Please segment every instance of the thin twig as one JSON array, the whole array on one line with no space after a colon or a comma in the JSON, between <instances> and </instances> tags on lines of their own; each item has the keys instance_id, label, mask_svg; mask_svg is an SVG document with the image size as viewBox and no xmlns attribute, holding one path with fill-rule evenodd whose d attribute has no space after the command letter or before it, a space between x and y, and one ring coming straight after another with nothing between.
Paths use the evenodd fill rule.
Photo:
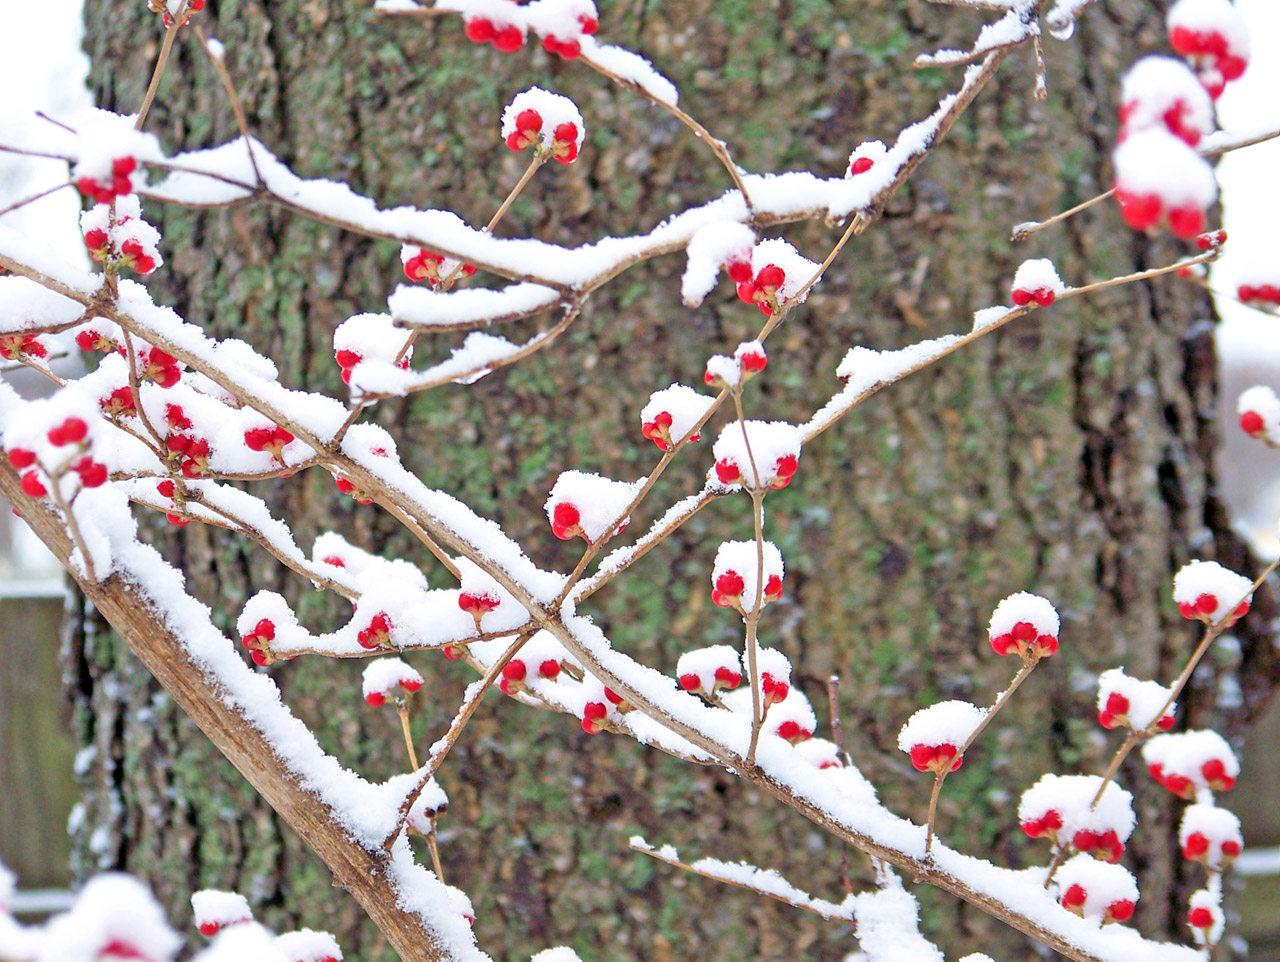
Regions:
<instances>
[{"instance_id":1,"label":"thin twig","mask_svg":"<svg viewBox=\"0 0 1280 962\"><path fill-rule=\"evenodd\" d=\"M138 113L135 125L136 130L142 130L149 110L153 103L177 33L181 26L188 9L187 0L182 0L177 12L171 15L169 24L166 30L158 57L149 85Z\"/></svg>"},{"instance_id":2,"label":"thin twig","mask_svg":"<svg viewBox=\"0 0 1280 962\"><path fill-rule=\"evenodd\" d=\"M200 43L218 75L229 98L237 124L244 142L257 183L261 188L263 180L257 165L252 143L242 105L225 64L224 57L213 53L201 26L197 24L194 28Z\"/></svg>"}]
</instances>

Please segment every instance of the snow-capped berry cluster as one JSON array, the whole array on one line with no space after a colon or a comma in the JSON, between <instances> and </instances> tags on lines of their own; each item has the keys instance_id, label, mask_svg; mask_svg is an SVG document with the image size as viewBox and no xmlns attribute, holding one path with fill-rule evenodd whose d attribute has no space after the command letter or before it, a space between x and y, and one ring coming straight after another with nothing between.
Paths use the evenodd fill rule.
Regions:
<instances>
[{"instance_id":1,"label":"snow-capped berry cluster","mask_svg":"<svg viewBox=\"0 0 1280 962\"><path fill-rule=\"evenodd\" d=\"M878 140L862 142L850 154L846 177L853 177L868 172L878 163L884 160L887 155L887 149L884 143Z\"/></svg>"},{"instance_id":2,"label":"snow-capped berry cluster","mask_svg":"<svg viewBox=\"0 0 1280 962\"><path fill-rule=\"evenodd\" d=\"M728 387L735 387L767 367L767 355L762 343L759 340L741 343L732 356L714 355L708 359L704 374L704 383L717 389Z\"/></svg>"},{"instance_id":3,"label":"snow-capped berry cluster","mask_svg":"<svg viewBox=\"0 0 1280 962\"><path fill-rule=\"evenodd\" d=\"M1280 262L1273 253L1256 257L1239 270L1237 276L1237 298L1245 303L1264 307L1268 305L1280 308Z\"/></svg>"},{"instance_id":4,"label":"snow-capped berry cluster","mask_svg":"<svg viewBox=\"0 0 1280 962\"><path fill-rule=\"evenodd\" d=\"M800 431L794 425L784 422L749 421L730 423L722 429L713 447L715 476L722 485L738 484L749 489L771 488L780 490L788 485L797 471L802 441Z\"/></svg>"},{"instance_id":5,"label":"snow-capped berry cluster","mask_svg":"<svg viewBox=\"0 0 1280 962\"><path fill-rule=\"evenodd\" d=\"M1234 753L1222 736L1212 730L1194 730L1180 733L1165 734L1154 737L1143 747L1142 754L1150 775L1173 794L1185 799L1191 799L1203 791L1225 792L1233 789L1240 770L1239 763Z\"/></svg>"},{"instance_id":6,"label":"snow-capped berry cluster","mask_svg":"<svg viewBox=\"0 0 1280 962\"><path fill-rule=\"evenodd\" d=\"M392 646L391 636L396 624L385 611L379 611L369 618L357 632L357 643L367 651Z\"/></svg>"},{"instance_id":7,"label":"snow-capped berry cluster","mask_svg":"<svg viewBox=\"0 0 1280 962\"><path fill-rule=\"evenodd\" d=\"M1057 851L1070 847L1113 863L1119 860L1136 823L1131 794L1110 781L1095 805L1094 801L1103 785L1102 777L1096 776L1046 774L1022 794L1018 810L1018 819L1023 832L1032 838L1049 838Z\"/></svg>"},{"instance_id":8,"label":"snow-capped berry cluster","mask_svg":"<svg viewBox=\"0 0 1280 962\"><path fill-rule=\"evenodd\" d=\"M403 371L408 369L413 353L412 345L406 348L407 336L405 331L395 327L392 319L389 315L377 313L364 313L350 317L335 328L333 338L335 358L340 368L343 382L349 384L355 367L366 360L392 364Z\"/></svg>"},{"instance_id":9,"label":"snow-capped berry cluster","mask_svg":"<svg viewBox=\"0 0 1280 962\"><path fill-rule=\"evenodd\" d=\"M11 466L20 473L21 488L29 497L44 498L55 486L62 500L71 501L82 489L99 487L108 481L109 467L94 455L101 450L100 432L101 422L94 402L74 386L69 386L48 399L30 403L25 409L26 417L11 420L4 433L4 447Z\"/></svg>"},{"instance_id":10,"label":"snow-capped berry cluster","mask_svg":"<svg viewBox=\"0 0 1280 962\"><path fill-rule=\"evenodd\" d=\"M566 59L576 59L581 53L581 37L595 35L599 25L599 15L593 0L536 0L530 25L542 35L542 49Z\"/></svg>"},{"instance_id":11,"label":"snow-capped berry cluster","mask_svg":"<svg viewBox=\"0 0 1280 962\"><path fill-rule=\"evenodd\" d=\"M679 659L676 672L679 686L686 691L711 697L721 690L731 690L737 688L742 681L743 673L740 654L734 646L719 645L684 653Z\"/></svg>"},{"instance_id":12,"label":"snow-capped berry cluster","mask_svg":"<svg viewBox=\"0 0 1280 962\"><path fill-rule=\"evenodd\" d=\"M711 578L713 603L721 607L729 607L744 615L755 610L758 592L762 604L778 600L782 595L784 570L781 553L772 542L762 542L762 565L756 541L730 541L720 544L715 557ZM758 578L762 566L763 578Z\"/></svg>"},{"instance_id":13,"label":"snow-capped berry cluster","mask_svg":"<svg viewBox=\"0 0 1280 962\"><path fill-rule=\"evenodd\" d=\"M411 807L405 824L409 830L425 836L433 833L435 819L448 812L449 802L447 794L433 776L424 787Z\"/></svg>"},{"instance_id":14,"label":"snow-capped berry cluster","mask_svg":"<svg viewBox=\"0 0 1280 962\"><path fill-rule=\"evenodd\" d=\"M1187 59L1211 97L1215 99L1220 96L1227 83L1241 77L1247 68L1250 56L1250 38L1244 19L1229 0L1180 0L1168 10L1166 24L1170 45L1179 54Z\"/></svg>"},{"instance_id":15,"label":"snow-capped berry cluster","mask_svg":"<svg viewBox=\"0 0 1280 962\"><path fill-rule=\"evenodd\" d=\"M343 954L339 944L331 933L303 928L299 930L283 933L274 938L273 947L280 951L288 962L342 962Z\"/></svg>"},{"instance_id":16,"label":"snow-capped berry cluster","mask_svg":"<svg viewBox=\"0 0 1280 962\"><path fill-rule=\"evenodd\" d=\"M503 667L499 687L506 694L513 695L527 687L533 679L542 679L553 682L558 679L563 669L563 660L566 654L562 645L549 632L538 632L531 637L514 657Z\"/></svg>"},{"instance_id":17,"label":"snow-capped berry cluster","mask_svg":"<svg viewBox=\"0 0 1280 962\"><path fill-rule=\"evenodd\" d=\"M987 715L987 711L967 702L952 700L938 703L916 711L903 726L898 735L898 748L909 755L913 766L919 771L930 771L940 776L960 768L963 761L962 748Z\"/></svg>"},{"instance_id":18,"label":"snow-capped berry cluster","mask_svg":"<svg viewBox=\"0 0 1280 962\"><path fill-rule=\"evenodd\" d=\"M94 119L80 125L77 137L79 158L71 173L71 180L82 194L100 204L110 204L118 197L133 193L139 165L138 158L160 153L154 136L133 129L132 118L97 111Z\"/></svg>"},{"instance_id":19,"label":"snow-capped berry cluster","mask_svg":"<svg viewBox=\"0 0 1280 962\"><path fill-rule=\"evenodd\" d=\"M164 263L158 249L160 235L155 227L143 220L137 195L128 194L115 199L113 218L112 204L100 203L81 213L80 222L83 239L91 257L95 262L112 264L115 268L127 268L143 275L151 273Z\"/></svg>"},{"instance_id":20,"label":"snow-capped berry cluster","mask_svg":"<svg viewBox=\"0 0 1280 962\"><path fill-rule=\"evenodd\" d=\"M544 507L554 535L562 541L580 537L590 543L622 533L630 519L624 515L639 489L639 483L625 482L604 477L598 474L572 470L561 473L552 488Z\"/></svg>"},{"instance_id":21,"label":"snow-capped berry cluster","mask_svg":"<svg viewBox=\"0 0 1280 962\"><path fill-rule=\"evenodd\" d=\"M243 645L249 652L254 663L260 666L269 666L278 659L272 648L277 641L300 642L306 638L306 631L297 621L296 615L282 596L274 592L260 591L247 601L237 620L236 627ZM168 485L168 497L172 497L177 493L172 486L173 481L161 481L162 486ZM160 493L165 495L165 488Z\"/></svg>"},{"instance_id":22,"label":"snow-capped berry cluster","mask_svg":"<svg viewBox=\"0 0 1280 962\"><path fill-rule=\"evenodd\" d=\"M1119 114L1122 139L1138 131L1152 128L1163 129L1193 147L1215 127L1212 102L1196 76L1183 61L1171 57L1149 56L1138 61L1126 74L1123 81Z\"/></svg>"},{"instance_id":23,"label":"snow-capped berry cluster","mask_svg":"<svg viewBox=\"0 0 1280 962\"><path fill-rule=\"evenodd\" d=\"M474 265L467 264L424 249L410 245L402 245L400 255L404 273L407 279L414 282L426 280L431 287L435 287L442 282L457 277L470 277L477 271Z\"/></svg>"},{"instance_id":24,"label":"snow-capped berry cluster","mask_svg":"<svg viewBox=\"0 0 1280 962\"><path fill-rule=\"evenodd\" d=\"M798 294L802 288L817 271L818 265L799 254L793 246L783 239L775 238L761 242L753 248L750 267L751 276L737 283L738 298L746 303L755 304L766 316L776 314L783 302Z\"/></svg>"},{"instance_id":25,"label":"snow-capped berry cluster","mask_svg":"<svg viewBox=\"0 0 1280 962\"><path fill-rule=\"evenodd\" d=\"M491 44L498 50L505 53L514 52L523 46L526 38L525 11L512 0L474 0L466 5L467 13L464 18L465 35L474 43Z\"/></svg>"},{"instance_id":26,"label":"snow-capped berry cluster","mask_svg":"<svg viewBox=\"0 0 1280 962\"><path fill-rule=\"evenodd\" d=\"M1241 393L1237 401L1237 410L1240 428L1251 437L1273 445L1280 444L1280 399L1269 386L1255 385Z\"/></svg>"},{"instance_id":27,"label":"snow-capped berry cluster","mask_svg":"<svg viewBox=\"0 0 1280 962\"><path fill-rule=\"evenodd\" d=\"M757 669L760 674L762 695L765 708L787 700L790 692L791 666L789 661L780 650L768 648L756 648Z\"/></svg>"},{"instance_id":28,"label":"snow-capped berry cluster","mask_svg":"<svg viewBox=\"0 0 1280 962\"><path fill-rule=\"evenodd\" d=\"M362 693L365 700L371 707L379 707L385 704L389 697L399 701L399 697L393 692L398 686L407 694L412 694L422 688L423 680L422 675L399 658L380 658L370 662L364 669L362 677Z\"/></svg>"},{"instance_id":29,"label":"snow-capped berry cluster","mask_svg":"<svg viewBox=\"0 0 1280 962\"><path fill-rule=\"evenodd\" d=\"M676 383L653 393L640 412L642 436L652 441L661 450L665 452L686 439L691 443L700 440L700 433L694 433L694 429L706 415L715 400L701 394L686 385Z\"/></svg>"},{"instance_id":30,"label":"snow-capped berry cluster","mask_svg":"<svg viewBox=\"0 0 1280 962\"><path fill-rule=\"evenodd\" d=\"M569 98L534 87L516 95L503 112L501 130L504 141L510 149L518 151L534 146L547 155L564 164L572 163L577 157L585 136L585 126L578 108Z\"/></svg>"},{"instance_id":31,"label":"snow-capped berry cluster","mask_svg":"<svg viewBox=\"0 0 1280 962\"><path fill-rule=\"evenodd\" d=\"M1192 239L1204 230L1207 211L1217 198L1217 184L1212 168L1199 154L1182 140L1162 128L1149 128L1134 133L1119 144L1113 155L1116 197L1122 217L1129 226L1139 230L1150 230L1165 223L1177 238Z\"/></svg>"},{"instance_id":32,"label":"snow-capped berry cluster","mask_svg":"<svg viewBox=\"0 0 1280 962\"><path fill-rule=\"evenodd\" d=\"M1180 824L1179 841L1183 856L1189 860L1201 862L1211 871L1219 872L1237 858L1243 850L1243 839L1238 818L1231 811L1207 804L1194 804L1187 807Z\"/></svg>"},{"instance_id":33,"label":"snow-capped berry cluster","mask_svg":"<svg viewBox=\"0 0 1280 962\"><path fill-rule=\"evenodd\" d=\"M191 896L190 901L193 913L193 923L203 935L211 938L227 927L253 921L253 916L248 901L243 895L235 892L207 889L194 892Z\"/></svg>"},{"instance_id":34,"label":"snow-capped berry cluster","mask_svg":"<svg viewBox=\"0 0 1280 962\"><path fill-rule=\"evenodd\" d=\"M165 962L175 957L184 940L168 926L160 907L148 889L132 877L117 873L106 873L93 878L80 890L68 912L53 917L38 933L30 954L19 951L17 958L53 962Z\"/></svg>"},{"instance_id":35,"label":"snow-capped berry cluster","mask_svg":"<svg viewBox=\"0 0 1280 962\"><path fill-rule=\"evenodd\" d=\"M738 285L751 281L755 276L752 259L756 235L747 225L734 221L722 221L705 225L693 233L686 247L688 261L682 280L682 299L687 306L697 307L716 284L720 270L724 269L732 283Z\"/></svg>"},{"instance_id":36,"label":"snow-capped berry cluster","mask_svg":"<svg viewBox=\"0 0 1280 962\"><path fill-rule=\"evenodd\" d=\"M1207 625L1223 624L1228 628L1249 611L1252 599L1252 582L1247 578L1234 572L1215 562L1196 560L1184 566L1175 576L1173 586L1173 598L1183 618L1201 621Z\"/></svg>"},{"instance_id":37,"label":"snow-capped berry cluster","mask_svg":"<svg viewBox=\"0 0 1280 962\"><path fill-rule=\"evenodd\" d=\"M1025 306L1033 302L1039 306L1047 306L1066 290L1065 286L1059 277L1052 261L1047 258L1025 260L1018 268L1012 284L1011 295L1014 305Z\"/></svg>"},{"instance_id":38,"label":"snow-capped berry cluster","mask_svg":"<svg viewBox=\"0 0 1280 962\"><path fill-rule=\"evenodd\" d=\"M1129 676L1120 667L1103 672L1099 677L1097 703L1099 724L1110 730L1122 725L1139 732L1154 726L1166 732L1174 725L1177 704L1169 701L1172 690L1153 681L1145 681Z\"/></svg>"},{"instance_id":39,"label":"snow-capped berry cluster","mask_svg":"<svg viewBox=\"0 0 1280 962\"><path fill-rule=\"evenodd\" d=\"M1225 928L1225 916L1221 907L1220 893L1210 889L1202 889L1194 892L1189 901L1189 908L1187 916L1187 923L1196 942L1201 945L1215 945L1220 941Z\"/></svg>"},{"instance_id":40,"label":"snow-capped berry cluster","mask_svg":"<svg viewBox=\"0 0 1280 962\"><path fill-rule=\"evenodd\" d=\"M989 625L989 640L994 651L999 655L1017 654L1026 662L1053 655L1057 651L1060 620L1055 608L1047 599L1025 592L1019 592L1002 600L993 611Z\"/></svg>"},{"instance_id":41,"label":"snow-capped berry cluster","mask_svg":"<svg viewBox=\"0 0 1280 962\"><path fill-rule=\"evenodd\" d=\"M545 50L566 59L574 59L581 55L584 38L595 34L599 25L599 15L592 0L536 0L526 5L519 5L513 0L469 0L463 5L455 4L440 4L441 8L464 10L465 33L475 43L490 43L501 52L514 52L522 47L530 30L542 36L542 45Z\"/></svg>"},{"instance_id":42,"label":"snow-capped berry cluster","mask_svg":"<svg viewBox=\"0 0 1280 962\"><path fill-rule=\"evenodd\" d=\"M1080 917L1097 920L1101 924L1126 921L1132 917L1139 897L1138 885L1132 874L1119 865L1100 862L1084 854L1078 854L1062 864L1055 876L1061 905Z\"/></svg>"}]
</instances>

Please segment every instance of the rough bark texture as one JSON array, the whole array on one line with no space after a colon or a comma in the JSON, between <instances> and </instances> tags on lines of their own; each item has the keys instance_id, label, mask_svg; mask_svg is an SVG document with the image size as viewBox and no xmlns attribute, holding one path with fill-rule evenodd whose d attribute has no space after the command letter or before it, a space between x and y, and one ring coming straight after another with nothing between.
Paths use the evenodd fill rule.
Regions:
<instances>
[{"instance_id":1,"label":"rough bark texture","mask_svg":"<svg viewBox=\"0 0 1280 962\"><path fill-rule=\"evenodd\" d=\"M1189 287L1161 281L1113 290L1040 313L880 395L809 447L795 484L770 498L769 533L788 561L787 595L768 612L764 638L787 651L815 705L830 674L839 674L848 748L896 810L923 817L929 786L893 747L897 729L911 711L943 696L986 700L1012 673L985 645L985 622L998 599L1024 587L1056 600L1064 617L1064 646L946 786L940 828L947 841L1016 866L1046 859L1015 827L1016 796L1044 771L1100 771L1113 744L1092 722L1090 674L1113 665L1168 679L1194 640L1169 601L1169 576L1193 554L1249 566L1212 497L1210 412L1215 395L1209 304ZM453 804L441 826L446 875L475 899L480 942L501 960L567 941L587 959L839 959L854 947L848 930L626 853L628 835L776 867L820 895L839 898L840 850L811 825L720 771L691 770L617 739L584 737L570 720L534 715L496 697L477 717L442 779ZM726 188L727 179L691 135L631 94L537 51L506 56L466 43L457 20L382 20L357 1L210 2L205 29L222 40L254 133L303 175L342 179L385 204L445 205L482 224L523 168L496 138L498 112L514 93L535 83L575 97L588 121L588 142L578 165L541 172L501 230L569 243L637 230ZM1070 44L1049 41L1050 101L1033 101L1029 55L1016 54L913 182L770 342L770 370L748 398L750 416L801 418L835 389L834 366L852 343L885 348L968 327L972 309L1001 301L1021 259L1047 255L1072 284L1169 262L1179 249L1129 232L1107 205L1012 248L1010 225L1048 215L1106 187L1118 72L1141 51L1162 48L1158 3L1102 0L1087 12ZM636 415L651 390L700 377L704 358L752 334L760 317L722 288L696 312L679 306L676 257L637 268L592 298L578 323L554 349L479 383L376 409L424 477L501 521L541 562L568 568L577 554L552 539L540 509L554 475L568 466L634 478L652 463ZM892 137L959 82L959 72L908 69L919 49L965 43L980 19L923 2L602 2L602 37L641 50L682 87L685 107L728 142L747 169L839 171L859 140ZM98 747L77 844L82 870L122 866L149 876L176 906L197 886L239 886L270 923L332 928L360 960L391 958L350 900L332 891L322 868L184 718L90 610L70 627L68 651L82 739ZM288 385L340 389L329 334L349 314L378 308L400 275L396 249L261 208L197 213L148 207L165 235L167 264L152 289L189 318L271 353ZM618 646L670 669L684 648L739 639L736 618L708 604L706 579L718 540L750 535L750 512L733 498L704 513L591 606ZM275 669L290 705L316 727L322 744L368 775L388 775L405 764L391 716L363 708L355 665L301 661ZM234 618L239 602L261 587L286 591L312 626L330 626L337 613L251 548L194 525L180 535L152 526L155 539L184 564L192 589ZM1123 773L1143 819L1127 860L1145 881L1136 924L1148 935L1175 931L1185 889L1201 881L1174 856L1175 809L1130 763ZM159 36L142 3L89 4L88 39L98 102L125 111L140 103ZM148 125L172 151L234 137L233 117L194 38L183 35ZM385 519L334 497L327 474L280 482L272 503L298 519L299 544L334 524L367 546L431 563ZM1187 694L1187 722L1239 729L1278 673L1272 646L1244 644L1242 658L1220 657ZM1020 939L975 911L924 891L927 930L951 952L1018 957ZM467 672L428 656L416 731L427 742L441 734ZM708 466L704 450L662 481L657 496L682 497ZM836 235L816 223L786 232L805 254L821 258ZM1239 676L1247 697L1240 710L1217 711L1221 684Z\"/></svg>"}]
</instances>

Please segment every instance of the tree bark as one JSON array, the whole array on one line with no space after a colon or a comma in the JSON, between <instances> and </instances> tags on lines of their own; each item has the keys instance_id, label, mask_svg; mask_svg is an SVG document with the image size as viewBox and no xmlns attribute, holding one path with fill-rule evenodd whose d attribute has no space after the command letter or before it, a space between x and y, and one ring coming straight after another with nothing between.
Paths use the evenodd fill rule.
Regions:
<instances>
[{"instance_id":1,"label":"tree bark","mask_svg":"<svg viewBox=\"0 0 1280 962\"><path fill-rule=\"evenodd\" d=\"M1044 771L1101 771L1114 741L1096 738L1089 675L1111 666L1167 681L1195 642L1169 599L1171 573L1192 556L1249 566L1212 494L1214 368L1207 301L1192 287L1163 279L1072 301L1033 316L883 393L809 446L796 482L770 499L769 534L787 558L787 595L767 613L765 642L783 648L815 705L837 673L849 750L895 810L922 819L929 786L895 751L896 730L912 711L942 697L985 701L1011 674L985 644L985 621L1000 598L1023 588L1052 598L1064 616L1063 646L947 783L939 829L948 843L1017 866L1047 860L1016 828L1016 797ZM356 0L211 3L200 22L222 42L253 133L302 174L345 180L383 204L453 207L471 223L484 223L524 166L495 136L502 105L534 82L574 97L589 125L583 159L570 168L542 171L498 231L572 244L640 229L727 188L727 178L690 134L632 94L538 51L506 56L466 43L457 19L381 19ZM774 866L826 897L839 898L839 845L722 771L691 771L619 739L588 739L567 722L497 700L479 714L441 779L453 802L441 826L446 878L473 896L481 944L503 960L566 941L591 958L835 959L850 951L850 930L656 867L624 849L632 832L698 852ZM1048 43L1050 100L1034 102L1029 53L1017 52L876 226L849 246L819 287L770 342L770 368L747 416L801 420L835 390L834 367L852 343L887 349L969 327L973 309L1004 301L1019 261L1046 255L1072 285L1171 262L1179 247L1129 232L1108 204L1011 247L1012 224L1049 215L1107 187L1119 73L1142 51L1163 49L1159 3L1101 0L1084 15L1070 44ZM380 405L371 416L399 433L411 467L503 524L540 563L568 569L577 555L551 538L540 509L555 474L569 466L629 479L649 469L635 416L649 393L675 380L697 383L706 357L752 335L759 316L722 289L695 312L679 306L677 258L643 264L597 294L559 345L476 385ZM839 172L858 141L892 137L959 83L959 71L909 71L915 52L966 43L980 24L976 13L873 0L847 11L799 0L757 8L732 0L662 4L601 3L602 36L643 51L682 88L685 108L727 142L746 169ZM332 928L360 959L392 957L299 843L215 753L87 605L67 635L81 737L99 749L86 776L86 816L75 837L82 868L123 867L153 878L176 905L196 886L239 886L269 923ZM240 336L274 358L289 386L340 391L330 331L350 314L378 308L399 278L396 250L264 207L195 212L146 206L165 236L167 267L149 284L156 298L218 334ZM750 517L732 500L700 516L591 605L617 646L663 668L689 647L738 641L738 622L707 603L706 579L717 542L750 533ZM359 703L355 666L303 660L275 669L288 702L344 761L378 778L405 766L395 728ZM260 588L282 590L312 627L330 627L340 614L246 545L194 524L179 535L152 523L150 536L185 567L192 590L234 620L241 601ZM1143 818L1130 857L1145 881L1136 924L1147 935L1178 934L1188 874L1173 845L1178 811L1131 762L1123 773ZM141 3L89 5L87 39L98 103L128 112L141 102L160 31ZM194 38L183 32L148 124L171 152L235 137L232 114ZM298 519L298 544L333 525L372 549L425 560L389 520L336 497L320 471L272 491L275 511ZM1187 690L1184 720L1237 734L1280 675L1270 645L1257 645L1237 664L1215 662L1211 673L1241 678L1246 708L1219 713L1213 684ZM953 952L1025 953L1021 938L950 898L924 895L927 931ZM429 676L415 724L419 740L438 737L469 676L431 656L414 661ZM657 492L671 500L697 487L706 452L670 472ZM817 223L785 231L804 254L820 259L837 235Z\"/></svg>"}]
</instances>

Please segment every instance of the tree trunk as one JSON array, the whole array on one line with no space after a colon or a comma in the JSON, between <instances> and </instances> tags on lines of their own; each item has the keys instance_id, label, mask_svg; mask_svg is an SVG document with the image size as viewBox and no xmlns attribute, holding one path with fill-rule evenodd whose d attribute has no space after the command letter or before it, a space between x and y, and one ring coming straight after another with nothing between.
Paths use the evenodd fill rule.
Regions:
<instances>
[{"instance_id":1,"label":"tree trunk","mask_svg":"<svg viewBox=\"0 0 1280 962\"><path fill-rule=\"evenodd\" d=\"M929 785L895 750L896 731L912 711L945 696L986 702L1011 673L984 642L991 607L1022 588L1050 597L1064 616L1063 645L946 785L939 828L947 842L1011 865L1044 863L1047 853L1016 830L1016 797L1043 772L1100 772L1118 737L1097 738L1089 679L1107 666L1169 681L1195 641L1170 601L1170 575L1190 557L1217 557L1253 573L1213 496L1211 418L1216 386L1208 301L1192 287L1167 278L1070 301L1025 319L878 396L809 446L795 484L771 498L770 533L787 560L787 594L767 614L764 640L786 651L810 700L824 706L826 678L838 674L847 747L893 809L923 820ZM718 770L693 770L619 739L585 737L569 719L534 714L492 695L440 778L453 802L440 827L446 879L472 895L481 945L501 960L567 942L589 959L843 959L852 933L775 903L665 870L625 849L631 833L690 852L773 865L820 897L840 899L840 850L810 824ZM661 112L578 66L527 49L510 57L465 42L457 18L380 18L359 0L212 1L198 22L222 41L252 132L301 174L344 180L381 203L447 207L483 224L524 168L497 138L499 112L516 92L536 83L575 98L589 125L582 161L541 171L498 232L573 244L638 230L730 186L703 146ZM853 343L886 349L970 327L972 310L1004 301L1020 260L1050 256L1069 285L1172 262L1180 248L1130 232L1107 204L1011 247L1011 225L1048 216L1108 187L1118 75L1141 51L1164 49L1159 3L1099 0L1066 44L1048 40L1050 100L1035 102L1029 52L1016 53L877 225L850 245L809 300L770 341L771 364L747 416L802 420L837 388L833 369ZM679 305L680 258L645 263L595 295L558 345L480 383L379 405L370 416L396 431L410 467L502 523L541 563L568 570L577 554L552 539L540 510L551 482L566 467L631 479L649 470L636 416L651 390L700 378L706 357L752 335L760 317L723 287L695 312ZM727 142L746 169L840 172L857 142L892 138L959 83L959 71L910 71L917 51L966 43L980 16L908 1L866 0L856 11L798 0L751 6L732 0L605 2L600 36L644 52L683 89L685 108ZM85 814L74 836L81 872L120 867L148 876L175 906L199 886L239 887L269 924L334 929L350 956L371 962L393 956L319 864L186 719L90 609L69 627L67 653L81 739L98 749L85 775ZM167 264L150 284L157 299L219 335L242 337L275 359L288 386L341 392L330 333L348 315L379 308L401 275L396 249L260 206L197 212L146 205L164 235ZM626 580L593 599L591 611L619 647L669 670L683 649L739 640L738 621L707 603L709 562L720 539L750 535L750 515L731 499L696 518ZM390 716L364 708L355 664L302 660L275 668L287 702L348 765L382 778L407 764ZM333 627L339 611L247 545L195 524L178 534L157 519L150 532L230 626L243 600L262 587L285 592L311 628ZM1175 853L1177 808L1130 762L1122 780L1137 796L1141 828L1126 859L1144 880L1136 925L1146 934L1179 937L1186 887L1200 882ZM171 152L234 138L235 119L193 34L183 30L148 124ZM140 104L161 33L142 3L88 4L88 40L98 103L127 113ZM437 567L387 519L336 495L324 472L276 483L268 501L294 519L300 546L332 525L363 545ZM1183 721L1237 735L1279 675L1271 645L1255 645L1238 661L1217 660L1184 696ZM951 953L1018 957L1021 937L947 897L926 895L926 930ZM431 654L413 661L428 677L414 726L421 745L441 735L469 673ZM694 490L707 465L702 451L663 479L667 501ZM815 223L785 231L804 254L820 260L837 235ZM1227 676L1244 684L1245 707L1220 712L1215 695ZM418 342L420 354L448 352L445 338ZM855 856L855 884L872 876Z\"/></svg>"}]
</instances>

